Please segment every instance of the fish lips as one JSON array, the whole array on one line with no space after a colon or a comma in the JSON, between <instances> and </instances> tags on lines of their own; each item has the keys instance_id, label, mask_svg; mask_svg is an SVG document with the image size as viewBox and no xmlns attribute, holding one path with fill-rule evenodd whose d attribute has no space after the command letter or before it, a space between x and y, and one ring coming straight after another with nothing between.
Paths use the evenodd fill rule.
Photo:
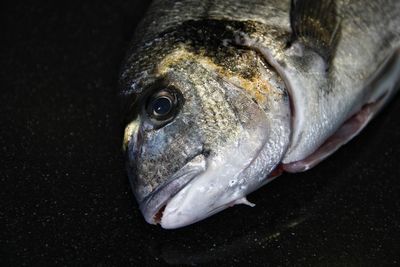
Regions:
<instances>
[{"instance_id":1,"label":"fish lips","mask_svg":"<svg viewBox=\"0 0 400 267\"><path fill-rule=\"evenodd\" d=\"M146 221L151 224L156 224L160 223L163 211L169 200L173 198L184 186L197 176L205 171L207 167L207 163L206 158L202 153L196 156L170 177L169 181L165 184L161 185L142 201L139 204L140 209Z\"/></svg>"}]
</instances>

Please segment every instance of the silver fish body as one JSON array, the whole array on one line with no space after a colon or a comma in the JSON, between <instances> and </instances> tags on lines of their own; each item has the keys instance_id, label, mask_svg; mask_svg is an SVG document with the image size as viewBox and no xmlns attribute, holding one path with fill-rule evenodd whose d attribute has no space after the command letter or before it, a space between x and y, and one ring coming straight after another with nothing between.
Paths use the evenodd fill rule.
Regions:
<instances>
[{"instance_id":1,"label":"silver fish body","mask_svg":"<svg viewBox=\"0 0 400 267\"><path fill-rule=\"evenodd\" d=\"M317 3L310 1L221 1L175 1L159 0L153 2L137 31L121 75L121 88L128 115L124 138L124 147L127 157L128 175L143 215L149 223L160 223L163 228L177 228L193 223L235 204L250 204L245 196L270 181L284 171L297 172L306 170L314 166L356 135L398 90L400 78L400 2L395 0L383 1L340 0Z\"/></svg>"}]
</instances>

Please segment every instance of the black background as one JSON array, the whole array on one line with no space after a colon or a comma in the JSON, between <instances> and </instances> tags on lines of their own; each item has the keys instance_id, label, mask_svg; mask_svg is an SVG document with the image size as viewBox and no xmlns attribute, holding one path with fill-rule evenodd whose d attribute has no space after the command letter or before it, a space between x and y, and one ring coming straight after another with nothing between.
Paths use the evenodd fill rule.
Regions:
<instances>
[{"instance_id":1,"label":"black background","mask_svg":"<svg viewBox=\"0 0 400 267\"><path fill-rule=\"evenodd\" d=\"M400 98L396 98L366 129L361 135L313 170L301 174L285 175L249 196L250 200L258 205L254 208L236 206L195 225L173 231L146 224L139 211L130 189L121 152L121 119L117 95L117 81L119 68L134 30L147 5L137 1L112 0L75 3L67 1L45 4L40 1L22 1L13 4L1 2L1 35L0 154L0 266L86 264L102 266L125 264L148 266L169 264L254 265L366 265L399 263L400 247L400 126L399 122Z\"/></svg>"}]
</instances>

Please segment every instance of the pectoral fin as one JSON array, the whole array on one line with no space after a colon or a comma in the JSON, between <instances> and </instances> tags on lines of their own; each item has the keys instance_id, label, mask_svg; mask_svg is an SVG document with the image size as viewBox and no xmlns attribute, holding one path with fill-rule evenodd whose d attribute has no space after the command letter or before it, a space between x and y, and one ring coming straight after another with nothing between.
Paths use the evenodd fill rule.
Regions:
<instances>
[{"instance_id":1,"label":"pectoral fin","mask_svg":"<svg viewBox=\"0 0 400 267\"><path fill-rule=\"evenodd\" d=\"M328 64L334 54L340 33L340 20L336 11L336 5L334 0L321 1L309 0L292 0L291 7L290 18L292 30L292 43L299 42L305 46L312 49L322 56Z\"/></svg>"}]
</instances>

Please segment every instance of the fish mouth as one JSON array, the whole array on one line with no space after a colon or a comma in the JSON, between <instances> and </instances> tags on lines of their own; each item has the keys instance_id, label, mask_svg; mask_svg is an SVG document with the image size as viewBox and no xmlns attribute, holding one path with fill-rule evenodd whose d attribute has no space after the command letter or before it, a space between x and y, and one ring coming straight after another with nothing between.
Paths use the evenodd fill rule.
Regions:
<instances>
[{"instance_id":1,"label":"fish mouth","mask_svg":"<svg viewBox=\"0 0 400 267\"><path fill-rule=\"evenodd\" d=\"M206 158L202 153L196 156L170 177L169 182L165 184L160 186L152 193L142 201L139 205L142 213L146 221L151 224L159 224L161 220L163 212L168 202L183 188L192 180L206 170Z\"/></svg>"},{"instance_id":2,"label":"fish mouth","mask_svg":"<svg viewBox=\"0 0 400 267\"><path fill-rule=\"evenodd\" d=\"M265 184L264 177L265 179L271 170L265 166L265 158L268 153L268 147L266 138L257 140L259 145L255 146L245 142L244 146L236 147L229 147L219 155L207 159L207 170L199 174L186 183L180 190L168 199L156 215L159 224L165 229L174 229L186 226L195 223L236 204L245 204L251 206L255 206L246 200L246 195Z\"/></svg>"},{"instance_id":3,"label":"fish mouth","mask_svg":"<svg viewBox=\"0 0 400 267\"><path fill-rule=\"evenodd\" d=\"M186 226L194 223L210 216L229 207L239 204L253 205L246 200L245 196L265 183L254 183L256 179L253 179L253 183L242 178L253 178L256 176L265 176L269 171L263 174L259 172L254 172L252 166L261 166L259 161L267 151L267 141L265 137L259 140L258 146L245 145L247 153L243 151L246 157L230 157L227 155L237 154L237 147L228 147L224 152L217 156L207 158L202 154L196 156L170 177L169 183L161 186L157 189L140 204L141 211L147 222L151 224L159 224L165 229L173 229ZM181 206L185 211L189 211L188 216L183 212L182 216L175 217L175 213L180 213ZM209 187L209 191L199 194L198 189ZM235 186L229 186L233 180L241 181ZM192 195L197 198L191 201L193 205L187 205ZM180 202L183 196L185 201ZM241 145L239 150L244 150ZM221 163L221 159L227 160Z\"/></svg>"}]
</instances>

